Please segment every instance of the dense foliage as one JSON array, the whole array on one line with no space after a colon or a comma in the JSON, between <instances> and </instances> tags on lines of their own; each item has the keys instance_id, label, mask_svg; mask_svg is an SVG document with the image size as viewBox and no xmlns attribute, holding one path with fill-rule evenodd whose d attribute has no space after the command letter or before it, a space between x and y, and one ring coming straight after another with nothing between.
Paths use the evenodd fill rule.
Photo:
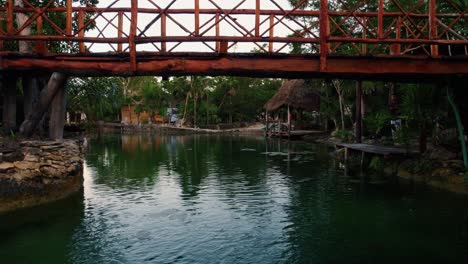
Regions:
<instances>
[{"instance_id":1,"label":"dense foliage","mask_svg":"<svg viewBox=\"0 0 468 264\"><path fill-rule=\"evenodd\" d=\"M84 112L90 121L103 120L116 121L122 105L134 105L136 114L147 112L152 116L156 114L165 115L165 111L170 107L179 108L180 116L186 123L196 126L214 124L223 122L258 121L263 111L263 105L271 98L281 85L281 81L276 79L260 79L233 77L179 77L164 81L154 77L137 77L133 78L74 78L69 85L69 112Z\"/></svg>"}]
</instances>

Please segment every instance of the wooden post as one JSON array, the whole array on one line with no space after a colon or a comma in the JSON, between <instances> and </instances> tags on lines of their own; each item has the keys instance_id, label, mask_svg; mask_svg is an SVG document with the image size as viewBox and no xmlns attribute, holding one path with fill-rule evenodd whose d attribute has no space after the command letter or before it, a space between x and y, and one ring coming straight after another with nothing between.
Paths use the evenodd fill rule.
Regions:
<instances>
[{"instance_id":1,"label":"wooden post","mask_svg":"<svg viewBox=\"0 0 468 264\"><path fill-rule=\"evenodd\" d=\"M137 34L138 22L138 0L131 0L131 18L130 33L129 37L130 57L130 62L132 71L137 71L136 47L135 38Z\"/></svg>"},{"instance_id":2,"label":"wooden post","mask_svg":"<svg viewBox=\"0 0 468 264\"><path fill-rule=\"evenodd\" d=\"M39 100L34 107L34 109L22 124L20 128L20 133L27 137L31 136L40 122L42 118L49 108L50 104L59 90L65 86L67 80L67 76L61 73L56 73L52 74L51 78L50 78L46 87L41 91L40 95Z\"/></svg>"},{"instance_id":3,"label":"wooden post","mask_svg":"<svg viewBox=\"0 0 468 264\"><path fill-rule=\"evenodd\" d=\"M14 16L13 9L14 5L13 4L13 0L8 0L6 1L7 17L7 33L9 34L13 34L14 30Z\"/></svg>"},{"instance_id":4,"label":"wooden post","mask_svg":"<svg viewBox=\"0 0 468 264\"><path fill-rule=\"evenodd\" d=\"M80 10L78 14L78 37L81 38L79 39L84 38L84 31L85 33L84 26L84 11ZM85 47L85 43L83 42L79 42L79 51L80 53L84 53L86 52Z\"/></svg>"},{"instance_id":5,"label":"wooden post","mask_svg":"<svg viewBox=\"0 0 468 264\"><path fill-rule=\"evenodd\" d=\"M328 0L320 0L320 55L320 71L325 72L327 68L327 59L329 52L329 46L327 41L330 33L329 23L328 4Z\"/></svg>"},{"instance_id":6,"label":"wooden post","mask_svg":"<svg viewBox=\"0 0 468 264\"><path fill-rule=\"evenodd\" d=\"M216 30L216 37L219 37L220 35L220 24L219 26L220 20L220 14L218 13L217 12L215 16ZM216 50L219 54L221 52L221 48L220 41L216 41Z\"/></svg>"},{"instance_id":7,"label":"wooden post","mask_svg":"<svg viewBox=\"0 0 468 264\"><path fill-rule=\"evenodd\" d=\"M363 17L362 19L363 25L362 37L364 40L367 39L367 30L366 32L367 26L367 17ZM367 45L366 43L362 43L362 54L365 55L367 54Z\"/></svg>"},{"instance_id":8,"label":"wooden post","mask_svg":"<svg viewBox=\"0 0 468 264\"><path fill-rule=\"evenodd\" d=\"M379 0L378 15L378 37L379 39L383 39L384 35L383 15L384 11L384 0Z\"/></svg>"},{"instance_id":9,"label":"wooden post","mask_svg":"<svg viewBox=\"0 0 468 264\"><path fill-rule=\"evenodd\" d=\"M195 28L195 36L199 36L200 26L200 18L199 14L200 14L199 0L194 0L195 2L194 4L195 8L194 12Z\"/></svg>"},{"instance_id":10,"label":"wooden post","mask_svg":"<svg viewBox=\"0 0 468 264\"><path fill-rule=\"evenodd\" d=\"M60 87L51 103L50 117L49 124L49 138L53 140L58 140L63 139L64 128L66 115L66 86L64 85Z\"/></svg>"},{"instance_id":11,"label":"wooden post","mask_svg":"<svg viewBox=\"0 0 468 264\"><path fill-rule=\"evenodd\" d=\"M256 4L255 19L255 36L258 37L260 36L260 9L261 7L260 0L256 0Z\"/></svg>"},{"instance_id":12,"label":"wooden post","mask_svg":"<svg viewBox=\"0 0 468 264\"><path fill-rule=\"evenodd\" d=\"M270 22L269 35L270 39L272 39L274 36L274 19L275 17L272 13L270 16L269 24ZM271 41L269 43L269 52L272 53L274 49L274 43Z\"/></svg>"},{"instance_id":13,"label":"wooden post","mask_svg":"<svg viewBox=\"0 0 468 264\"><path fill-rule=\"evenodd\" d=\"M33 77L34 76L24 76L22 79L23 92L24 104L23 108L24 110L24 116L25 118L30 115L33 110L33 108L37 102L39 95L39 81L38 79Z\"/></svg>"},{"instance_id":14,"label":"wooden post","mask_svg":"<svg viewBox=\"0 0 468 264\"><path fill-rule=\"evenodd\" d=\"M220 44L220 53L223 54L227 54L228 52L228 47L229 49L228 45L229 46L227 41L221 41Z\"/></svg>"},{"instance_id":15,"label":"wooden post","mask_svg":"<svg viewBox=\"0 0 468 264\"><path fill-rule=\"evenodd\" d=\"M65 32L67 36L71 36L72 34L72 0L67 0L66 3L66 30Z\"/></svg>"},{"instance_id":16,"label":"wooden post","mask_svg":"<svg viewBox=\"0 0 468 264\"><path fill-rule=\"evenodd\" d=\"M36 53L41 55L46 53L46 46L44 41L38 40L36 42ZM43 35L43 20L41 16L38 16L36 20L36 29L37 33L36 33L38 36Z\"/></svg>"},{"instance_id":17,"label":"wooden post","mask_svg":"<svg viewBox=\"0 0 468 264\"><path fill-rule=\"evenodd\" d=\"M392 55L400 55L401 53L401 44L396 43L390 45L390 51ZM402 19L400 16L397 18L396 33L396 39L399 40L401 39L401 33Z\"/></svg>"},{"instance_id":18,"label":"wooden post","mask_svg":"<svg viewBox=\"0 0 468 264\"><path fill-rule=\"evenodd\" d=\"M362 143L362 113L361 109L362 103L362 81L357 81L356 84L356 106L355 131L356 143Z\"/></svg>"},{"instance_id":19,"label":"wooden post","mask_svg":"<svg viewBox=\"0 0 468 264\"><path fill-rule=\"evenodd\" d=\"M118 14L118 37L119 39L123 38L123 22L124 14L121 10ZM117 45L117 49L119 53L123 52L123 45L122 43L118 43Z\"/></svg>"},{"instance_id":20,"label":"wooden post","mask_svg":"<svg viewBox=\"0 0 468 264\"><path fill-rule=\"evenodd\" d=\"M267 137L268 137L269 131L269 114L268 110L266 110L266 114L265 118L266 122L265 135Z\"/></svg>"},{"instance_id":21,"label":"wooden post","mask_svg":"<svg viewBox=\"0 0 468 264\"><path fill-rule=\"evenodd\" d=\"M430 34L430 39L434 40L438 38L437 21L437 0L430 0L429 3L429 14ZM439 56L439 50L438 45L431 45L431 54L434 58Z\"/></svg>"},{"instance_id":22,"label":"wooden post","mask_svg":"<svg viewBox=\"0 0 468 264\"><path fill-rule=\"evenodd\" d=\"M220 14L218 13L217 12L215 16L215 20L216 28L215 26L216 33L216 37L219 37L220 35L220 24L219 26L220 20ZM220 41L216 41L216 50L219 54L221 48L220 45Z\"/></svg>"},{"instance_id":23,"label":"wooden post","mask_svg":"<svg viewBox=\"0 0 468 264\"><path fill-rule=\"evenodd\" d=\"M166 37L167 33L166 30L167 30L166 23L166 15L167 14L163 13L161 15L161 37ZM161 52L166 52L167 50L167 46L165 41L162 41L161 44Z\"/></svg>"},{"instance_id":24,"label":"wooden post","mask_svg":"<svg viewBox=\"0 0 468 264\"><path fill-rule=\"evenodd\" d=\"M3 93L3 113L2 119L3 129L8 133L16 128L16 119L17 115L16 108L16 86L17 78L12 76L5 76L4 74L2 83Z\"/></svg>"}]
</instances>

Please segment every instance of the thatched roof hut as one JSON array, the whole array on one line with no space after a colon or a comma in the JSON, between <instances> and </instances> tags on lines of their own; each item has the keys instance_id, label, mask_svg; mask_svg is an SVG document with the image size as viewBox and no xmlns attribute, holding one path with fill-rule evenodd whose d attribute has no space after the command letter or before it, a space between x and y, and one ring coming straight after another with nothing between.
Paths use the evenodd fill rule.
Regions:
<instances>
[{"instance_id":1,"label":"thatched roof hut","mask_svg":"<svg viewBox=\"0 0 468 264\"><path fill-rule=\"evenodd\" d=\"M264 107L268 112L272 112L282 107L288 105L293 108L297 109L301 109L309 112L316 111L320 111L320 98L319 94L306 85L305 80L301 79L290 80L284 81L281 87L275 95L266 103Z\"/></svg>"}]
</instances>

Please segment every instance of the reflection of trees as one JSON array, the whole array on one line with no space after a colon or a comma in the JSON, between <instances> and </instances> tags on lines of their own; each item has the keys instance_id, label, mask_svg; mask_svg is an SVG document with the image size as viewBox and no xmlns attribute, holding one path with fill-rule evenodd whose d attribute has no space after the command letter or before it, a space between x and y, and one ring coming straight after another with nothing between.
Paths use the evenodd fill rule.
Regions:
<instances>
[{"instance_id":1,"label":"reflection of trees","mask_svg":"<svg viewBox=\"0 0 468 264\"><path fill-rule=\"evenodd\" d=\"M207 177L209 173L209 146L206 141L206 137L195 135L196 136L181 137L177 137L175 149L175 155L171 155L172 161L172 169L179 174L182 191L182 195L193 197L198 196L199 187L203 179Z\"/></svg>"},{"instance_id":2,"label":"reflection of trees","mask_svg":"<svg viewBox=\"0 0 468 264\"><path fill-rule=\"evenodd\" d=\"M87 163L96 170L95 182L99 184L105 184L112 187L119 188L140 188L145 186L149 188L154 185L155 180L159 173L159 168L168 158L167 148L161 147L160 139L141 135L122 135L121 138L116 136L105 137L95 142L91 142L91 150L87 157Z\"/></svg>"}]
</instances>

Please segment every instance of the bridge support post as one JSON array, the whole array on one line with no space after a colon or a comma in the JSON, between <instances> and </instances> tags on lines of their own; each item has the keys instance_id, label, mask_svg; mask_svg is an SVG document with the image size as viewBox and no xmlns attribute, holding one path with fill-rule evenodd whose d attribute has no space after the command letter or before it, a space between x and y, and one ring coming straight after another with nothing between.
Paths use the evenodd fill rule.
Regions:
<instances>
[{"instance_id":1,"label":"bridge support post","mask_svg":"<svg viewBox=\"0 0 468 264\"><path fill-rule=\"evenodd\" d=\"M17 102L16 101L16 86L17 78L15 77L9 76L7 77L3 77L3 80L1 80L1 84L3 89L3 113L2 120L3 128L7 133L15 129L17 124L16 123L17 112L16 109Z\"/></svg>"},{"instance_id":2,"label":"bridge support post","mask_svg":"<svg viewBox=\"0 0 468 264\"><path fill-rule=\"evenodd\" d=\"M63 139L64 129L66 114L66 88L64 84L62 87L60 87L51 103L49 126L49 139L56 140Z\"/></svg>"},{"instance_id":3,"label":"bridge support post","mask_svg":"<svg viewBox=\"0 0 468 264\"><path fill-rule=\"evenodd\" d=\"M26 117L30 115L30 114L33 110L34 105L37 103L39 95L38 78L32 77L24 77L22 78L22 82L24 101L24 116Z\"/></svg>"},{"instance_id":4,"label":"bridge support post","mask_svg":"<svg viewBox=\"0 0 468 264\"><path fill-rule=\"evenodd\" d=\"M53 73L48 82L46 87L41 91L40 95L39 100L35 106L33 111L27 116L25 120L22 124L20 128L20 133L27 137L31 136L40 122L42 118L49 108L52 101L55 97L59 90L64 87L68 79L66 75L61 73Z\"/></svg>"}]
</instances>

